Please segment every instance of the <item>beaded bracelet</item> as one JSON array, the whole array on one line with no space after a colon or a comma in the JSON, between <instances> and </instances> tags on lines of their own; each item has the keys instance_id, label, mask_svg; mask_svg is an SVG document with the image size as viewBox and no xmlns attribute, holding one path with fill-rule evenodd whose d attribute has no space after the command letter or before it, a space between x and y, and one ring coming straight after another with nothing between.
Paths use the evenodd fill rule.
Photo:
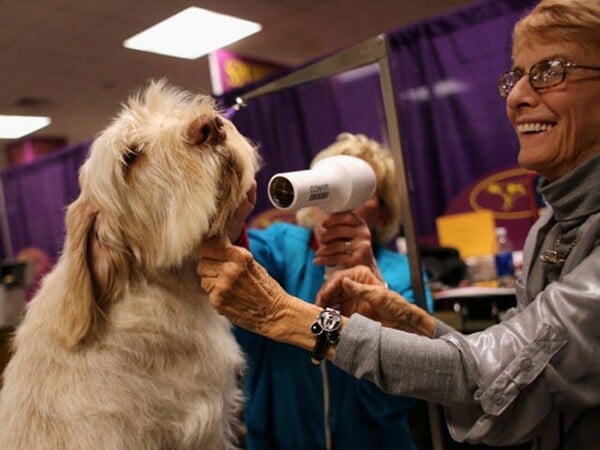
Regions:
<instances>
[{"instance_id":1,"label":"beaded bracelet","mask_svg":"<svg viewBox=\"0 0 600 450\"><path fill-rule=\"evenodd\" d=\"M321 311L313 323L310 328L311 333L316 336L316 341L311 354L311 362L315 365L319 365L324 358L327 348L330 343L337 343L340 334L339 332L342 322L342 317L339 311L328 307Z\"/></svg>"}]
</instances>

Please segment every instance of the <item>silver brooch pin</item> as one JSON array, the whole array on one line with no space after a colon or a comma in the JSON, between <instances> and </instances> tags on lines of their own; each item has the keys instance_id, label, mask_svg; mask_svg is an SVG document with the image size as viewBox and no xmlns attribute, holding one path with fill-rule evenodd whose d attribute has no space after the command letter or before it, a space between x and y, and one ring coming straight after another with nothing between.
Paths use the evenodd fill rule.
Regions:
<instances>
[{"instance_id":1,"label":"silver brooch pin","mask_svg":"<svg viewBox=\"0 0 600 450\"><path fill-rule=\"evenodd\" d=\"M561 244L560 239L557 239L552 249L548 249L543 251L538 259L544 263L552 265L564 264L570 252L574 246L576 242L575 241L566 247L562 249L556 249Z\"/></svg>"}]
</instances>

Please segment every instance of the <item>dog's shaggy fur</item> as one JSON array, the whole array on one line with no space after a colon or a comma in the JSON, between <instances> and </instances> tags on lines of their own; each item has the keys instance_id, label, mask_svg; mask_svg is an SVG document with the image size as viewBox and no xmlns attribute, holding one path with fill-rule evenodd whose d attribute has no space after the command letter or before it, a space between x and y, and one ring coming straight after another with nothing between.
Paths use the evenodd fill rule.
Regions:
<instances>
[{"instance_id":1,"label":"dog's shaggy fur","mask_svg":"<svg viewBox=\"0 0 600 450\"><path fill-rule=\"evenodd\" d=\"M159 81L132 97L112 124L98 136L80 173L81 195L69 206L66 216L66 241L61 258L30 305L15 337L15 353L5 372L5 381L0 398L0 448L8 450L56 449L236 449L236 420L242 399L236 380L245 363L227 322L212 309L196 275L197 251L203 237L224 235L227 220L251 187L258 164L257 152L227 119L220 117L210 96L193 96Z\"/></svg>"}]
</instances>

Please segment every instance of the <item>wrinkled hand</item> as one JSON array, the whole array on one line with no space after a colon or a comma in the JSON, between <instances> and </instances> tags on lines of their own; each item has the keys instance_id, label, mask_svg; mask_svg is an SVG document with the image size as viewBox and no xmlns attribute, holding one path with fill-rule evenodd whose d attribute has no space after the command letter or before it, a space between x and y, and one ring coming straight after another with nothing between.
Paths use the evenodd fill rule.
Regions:
<instances>
[{"instance_id":1,"label":"wrinkled hand","mask_svg":"<svg viewBox=\"0 0 600 450\"><path fill-rule=\"evenodd\" d=\"M384 284L365 266L357 266L352 268L335 272L332 276L322 287L317 295L316 304L323 307L339 305L338 308L343 315L348 316L354 313L358 313L379 322L384 326L411 332L429 337L433 336L435 325L434 319L425 311L415 305L411 304L399 294L386 288Z\"/></svg>"},{"instance_id":2,"label":"wrinkled hand","mask_svg":"<svg viewBox=\"0 0 600 450\"><path fill-rule=\"evenodd\" d=\"M384 280L378 268L372 246L372 236L369 228L362 217L351 211L332 214L322 223L319 235L319 248L313 261L317 265L323 265L347 268L362 265L369 267L380 280ZM346 242L350 242L351 254L346 253Z\"/></svg>"},{"instance_id":3,"label":"wrinkled hand","mask_svg":"<svg viewBox=\"0 0 600 450\"><path fill-rule=\"evenodd\" d=\"M360 265L349 269L336 271L325 283L317 294L315 304L324 307L329 306L333 307L339 305L338 309L343 315L348 316L357 313L381 322L390 322L386 319L387 311L379 311L379 305L385 298L387 290L384 283L377 278L368 267Z\"/></svg>"},{"instance_id":4,"label":"wrinkled hand","mask_svg":"<svg viewBox=\"0 0 600 450\"><path fill-rule=\"evenodd\" d=\"M202 245L200 251L200 260L197 268L197 272L201 278L201 286L208 293L210 302L219 313L225 316L233 323L243 328L272 338L277 339L282 331L278 319L291 300L289 295L284 291L278 283L269 276L262 266L255 262L250 252L243 248L234 246L228 242L215 238L205 241Z\"/></svg>"}]
</instances>

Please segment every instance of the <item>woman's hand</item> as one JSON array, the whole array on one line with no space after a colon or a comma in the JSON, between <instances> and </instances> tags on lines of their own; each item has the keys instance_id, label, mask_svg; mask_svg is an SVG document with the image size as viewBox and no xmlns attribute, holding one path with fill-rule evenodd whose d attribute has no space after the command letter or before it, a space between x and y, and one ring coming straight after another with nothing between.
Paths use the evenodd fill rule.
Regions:
<instances>
[{"instance_id":1,"label":"woman's hand","mask_svg":"<svg viewBox=\"0 0 600 450\"><path fill-rule=\"evenodd\" d=\"M209 295L209 300L218 312L230 319L233 323L251 331L270 336L276 331L272 329L278 317L288 302L287 295L283 289L272 279L260 265L255 262L250 252L243 248L234 246L227 242L215 238L206 241L202 244L197 272L201 278L201 286Z\"/></svg>"},{"instance_id":2,"label":"woman's hand","mask_svg":"<svg viewBox=\"0 0 600 450\"><path fill-rule=\"evenodd\" d=\"M372 237L370 229L364 219L352 211L331 214L325 219L320 226L319 230L315 230L319 241L319 248L313 261L317 265L322 265L346 268L362 265L369 267L379 280L384 280L378 268L372 246Z\"/></svg>"},{"instance_id":3,"label":"woman's hand","mask_svg":"<svg viewBox=\"0 0 600 450\"><path fill-rule=\"evenodd\" d=\"M379 322L384 326L411 332L425 336L432 337L435 329L435 321L428 313L415 305L411 304L399 294L386 288L384 284L365 266L357 266L352 268L335 272L330 279L322 287L317 295L316 304L323 307L328 306L337 307L343 315L349 316L354 313L358 313Z\"/></svg>"},{"instance_id":4,"label":"woman's hand","mask_svg":"<svg viewBox=\"0 0 600 450\"><path fill-rule=\"evenodd\" d=\"M290 295L272 278L268 274L264 268L254 260L250 252L241 247L234 246L228 242L215 238L206 241L202 244L197 272L201 279L201 286L208 294L210 302L217 311L238 326L278 341L288 343L309 349L314 345L314 337L310 332L310 326L322 308L305 302Z\"/></svg>"}]
</instances>

